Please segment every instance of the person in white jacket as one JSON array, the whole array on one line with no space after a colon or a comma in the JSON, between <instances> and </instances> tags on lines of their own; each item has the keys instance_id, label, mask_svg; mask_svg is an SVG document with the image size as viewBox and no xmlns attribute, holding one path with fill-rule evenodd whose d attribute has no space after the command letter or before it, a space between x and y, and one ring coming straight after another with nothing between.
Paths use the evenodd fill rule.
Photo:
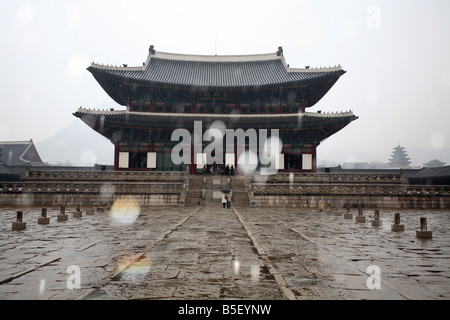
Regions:
<instances>
[{"instance_id":1,"label":"person in white jacket","mask_svg":"<svg viewBox=\"0 0 450 320\"><path fill-rule=\"evenodd\" d=\"M227 199L225 194L223 192L222 196L222 200L221 201L224 209L226 207L227 203Z\"/></svg>"}]
</instances>

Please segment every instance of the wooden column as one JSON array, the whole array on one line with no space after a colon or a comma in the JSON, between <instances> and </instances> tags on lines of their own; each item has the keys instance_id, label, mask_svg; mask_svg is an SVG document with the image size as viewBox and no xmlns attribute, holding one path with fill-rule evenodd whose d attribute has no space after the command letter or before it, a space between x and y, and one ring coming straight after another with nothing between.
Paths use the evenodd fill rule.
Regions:
<instances>
[{"instance_id":1,"label":"wooden column","mask_svg":"<svg viewBox=\"0 0 450 320\"><path fill-rule=\"evenodd\" d=\"M317 172L317 165L316 161L317 163L316 151L317 145L314 144L312 148L312 172Z\"/></svg>"}]
</instances>

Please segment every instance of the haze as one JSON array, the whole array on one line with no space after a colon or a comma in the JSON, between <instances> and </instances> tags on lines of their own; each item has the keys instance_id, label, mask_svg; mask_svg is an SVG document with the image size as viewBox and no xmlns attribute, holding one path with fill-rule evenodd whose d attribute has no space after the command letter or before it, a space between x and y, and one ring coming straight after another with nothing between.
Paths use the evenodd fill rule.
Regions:
<instances>
[{"instance_id":1,"label":"haze","mask_svg":"<svg viewBox=\"0 0 450 320\"><path fill-rule=\"evenodd\" d=\"M1 49L0 141L28 140L33 139L43 160L52 163L68 161L73 164L113 164L113 145L72 115L79 107L107 109L111 108L122 109L109 97L86 69L93 62L115 65L141 66L147 57L149 45L154 45L157 51L192 54L223 55L270 53L282 45L287 63L292 67L326 67L340 64L347 72L318 104L306 111L339 112L351 109L360 118L318 146L318 163L369 162L374 161L387 162L393 148L399 144L405 147L415 167L436 158L450 165L449 93L450 89L450 18L450 2L446 0L380 1L347 0L343 1L137 1L59 1L4 1L0 3Z\"/></svg>"}]
</instances>

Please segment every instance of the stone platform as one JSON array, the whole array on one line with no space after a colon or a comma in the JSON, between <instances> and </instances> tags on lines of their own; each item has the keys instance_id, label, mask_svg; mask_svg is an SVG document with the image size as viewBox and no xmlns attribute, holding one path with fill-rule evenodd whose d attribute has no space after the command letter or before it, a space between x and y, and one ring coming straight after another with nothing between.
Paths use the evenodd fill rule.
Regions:
<instances>
[{"instance_id":1,"label":"stone platform","mask_svg":"<svg viewBox=\"0 0 450 320\"><path fill-rule=\"evenodd\" d=\"M408 181L400 174L369 174L279 173L271 176L251 175L240 176L208 175L190 175L186 172L112 171L99 172L85 171L35 171L31 170L21 177L21 182L0 182L0 207L11 206L44 206L59 205L63 206L88 205L110 205L120 197L131 195L143 206L172 206L176 207L200 205L213 203L221 197L221 190L225 188L233 191L234 205L256 207L330 208L347 208L432 209L450 209L450 185L432 186L409 185Z\"/></svg>"},{"instance_id":2,"label":"stone platform","mask_svg":"<svg viewBox=\"0 0 450 320\"><path fill-rule=\"evenodd\" d=\"M206 206L184 207L141 207L136 220L118 220L109 210L61 223L55 221L60 208L48 208L48 216L53 221L48 225L38 225L36 221L41 213L41 208L23 208L27 229L19 232L10 230L15 217L16 208L0 209L0 299L102 299L193 299L197 300L252 299L278 300L315 299L450 299L450 212L443 210L400 210L405 231L400 233L391 231L390 226L393 221L394 211L381 210L382 226L374 228L368 223L358 223L343 218L344 211L287 208L279 209L239 207L224 210L219 203ZM421 217L427 217L429 230L433 231L433 239L418 239L415 232ZM375 265L380 271L380 289L368 287L368 282L373 283L367 270ZM76 289L73 270L79 270L80 287ZM372 213L364 212L365 216L372 220Z\"/></svg>"}]
</instances>

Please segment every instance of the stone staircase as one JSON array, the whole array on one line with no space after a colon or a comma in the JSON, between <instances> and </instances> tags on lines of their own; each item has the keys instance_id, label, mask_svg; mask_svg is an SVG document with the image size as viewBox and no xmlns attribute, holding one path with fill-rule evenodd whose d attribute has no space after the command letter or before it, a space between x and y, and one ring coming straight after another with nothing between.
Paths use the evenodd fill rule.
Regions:
<instances>
[{"instance_id":1,"label":"stone staircase","mask_svg":"<svg viewBox=\"0 0 450 320\"><path fill-rule=\"evenodd\" d=\"M189 190L186 196L185 205L190 206L202 205L221 206L222 190L227 189L232 190L233 198L232 205L239 206L248 206L248 196L245 187L244 178L239 176L205 175L191 175L189 178Z\"/></svg>"},{"instance_id":2,"label":"stone staircase","mask_svg":"<svg viewBox=\"0 0 450 320\"><path fill-rule=\"evenodd\" d=\"M202 197L202 190L201 186L202 182L202 178L201 176L197 176L191 175L189 178L189 190L186 195L185 202L185 206L194 206L204 204L204 197Z\"/></svg>"},{"instance_id":3,"label":"stone staircase","mask_svg":"<svg viewBox=\"0 0 450 320\"><path fill-rule=\"evenodd\" d=\"M245 177L241 176L233 176L232 181L231 179L231 184L233 192L233 201L232 203L234 206L247 207L249 206L248 191L246 190L245 183Z\"/></svg>"}]
</instances>

